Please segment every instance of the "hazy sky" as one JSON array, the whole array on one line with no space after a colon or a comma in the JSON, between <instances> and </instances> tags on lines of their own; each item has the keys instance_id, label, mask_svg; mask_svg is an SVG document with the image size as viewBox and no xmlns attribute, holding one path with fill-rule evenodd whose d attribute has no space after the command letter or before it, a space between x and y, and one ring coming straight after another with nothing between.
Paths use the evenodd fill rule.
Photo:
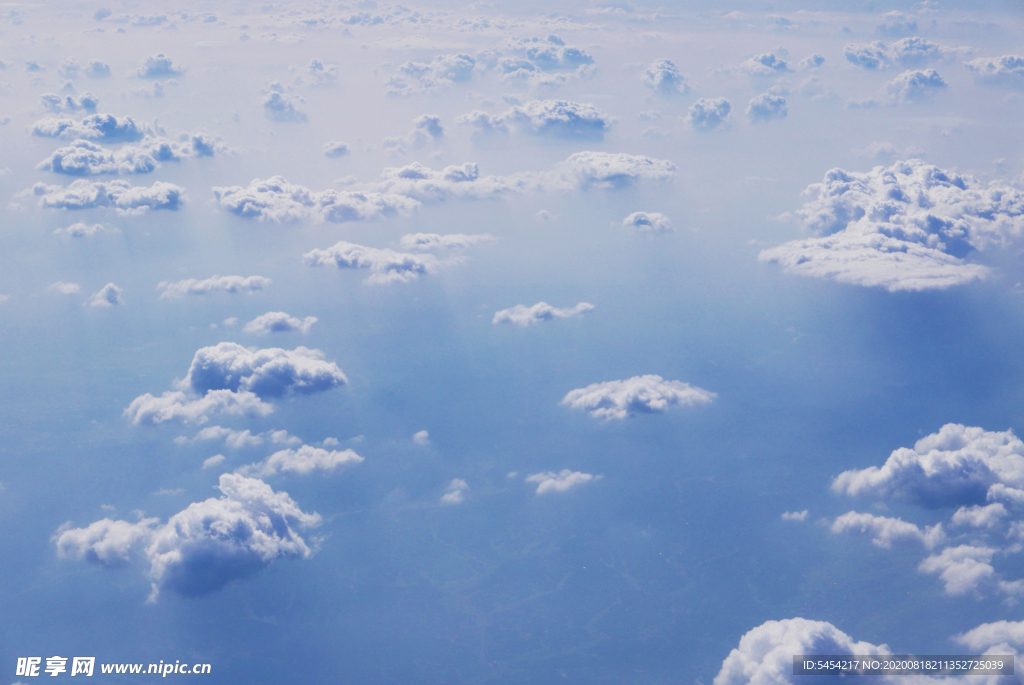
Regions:
<instances>
[{"instance_id":1,"label":"hazy sky","mask_svg":"<svg viewBox=\"0 0 1024 685\"><path fill-rule=\"evenodd\" d=\"M1024 301L1024 10L1019 3L694 3L364 3L7 3L0 21L0 517L0 653L10 684L36 681L13 672L20 657L95 656L98 663L209 662L208 683L691 683L705 685L789 683L792 654L1010 654L1024 647ZM110 683L137 683L155 676L97 676Z\"/></svg>"}]
</instances>

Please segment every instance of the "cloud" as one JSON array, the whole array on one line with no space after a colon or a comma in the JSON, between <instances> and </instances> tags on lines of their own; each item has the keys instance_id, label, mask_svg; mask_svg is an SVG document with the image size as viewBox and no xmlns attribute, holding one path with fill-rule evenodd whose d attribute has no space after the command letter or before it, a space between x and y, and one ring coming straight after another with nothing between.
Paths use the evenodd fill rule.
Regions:
<instances>
[{"instance_id":1,"label":"cloud","mask_svg":"<svg viewBox=\"0 0 1024 685\"><path fill-rule=\"evenodd\" d=\"M661 213L640 211L638 212L633 212L623 219L622 225L632 231L650 234L663 234L673 232L674 230L668 217Z\"/></svg>"},{"instance_id":2,"label":"cloud","mask_svg":"<svg viewBox=\"0 0 1024 685\"><path fill-rule=\"evenodd\" d=\"M129 564L133 548L150 537L159 523L159 519L153 518L143 519L135 523L105 518L91 524L85 528L59 530L54 537L58 557L64 559L82 560L109 568L123 567Z\"/></svg>"},{"instance_id":3,"label":"cloud","mask_svg":"<svg viewBox=\"0 0 1024 685\"><path fill-rule=\"evenodd\" d=\"M178 210L185 198L184 189L174 184L159 181L150 186L132 186L129 181L117 179L109 181L97 181L77 180L67 186L49 185L38 183L32 188L33 194L39 197L39 206L47 208L72 210L93 209L102 207L113 208L120 215L138 215L150 209L157 210Z\"/></svg>"},{"instance_id":4,"label":"cloud","mask_svg":"<svg viewBox=\"0 0 1024 685\"><path fill-rule=\"evenodd\" d=\"M87 76L91 78L105 78L110 76L112 72L109 64L94 59L89 61L83 72Z\"/></svg>"},{"instance_id":5,"label":"cloud","mask_svg":"<svg viewBox=\"0 0 1024 685\"><path fill-rule=\"evenodd\" d=\"M592 384L584 388L571 391L563 398L562 403L576 409L585 409L595 418L612 419L622 419L637 413L662 413L672 406L686 407L707 404L716 398L716 394L680 381L667 381L657 375L643 375L627 379Z\"/></svg>"},{"instance_id":6,"label":"cloud","mask_svg":"<svg viewBox=\"0 0 1024 685\"><path fill-rule=\"evenodd\" d=\"M757 76L773 76L792 71L786 61L773 53L764 53L752 57L741 63L740 69L749 74Z\"/></svg>"},{"instance_id":7,"label":"cloud","mask_svg":"<svg viewBox=\"0 0 1024 685\"><path fill-rule=\"evenodd\" d=\"M195 134L188 142L177 142L158 137L146 135L140 143L126 145L116 151L105 148L93 142L82 139L76 140L66 147L59 148L37 165L37 169L72 175L149 173L160 167L160 161L179 161L200 156L212 156L215 150L225 150L224 146L201 134Z\"/></svg>"},{"instance_id":8,"label":"cloud","mask_svg":"<svg viewBox=\"0 0 1024 685\"><path fill-rule=\"evenodd\" d=\"M934 69L923 70L909 70L904 72L891 82L886 85L886 91L896 104L923 100L943 90L947 87L946 83Z\"/></svg>"},{"instance_id":9,"label":"cloud","mask_svg":"<svg viewBox=\"0 0 1024 685\"><path fill-rule=\"evenodd\" d=\"M323 151L324 155L330 158L336 158L347 155L349 152L349 145L340 141L331 141L323 145Z\"/></svg>"},{"instance_id":10,"label":"cloud","mask_svg":"<svg viewBox=\"0 0 1024 685\"><path fill-rule=\"evenodd\" d=\"M944 584L944 591L948 594L956 596L978 591L981 585L993 579L995 572L990 562L997 549L971 545L961 545L956 547L948 547L939 554L930 556L919 564L919 571L926 573L938 573Z\"/></svg>"},{"instance_id":11,"label":"cloud","mask_svg":"<svg viewBox=\"0 0 1024 685\"><path fill-rule=\"evenodd\" d=\"M317 317L310 316L300 319L291 316L284 312L268 312L257 317L246 324L243 329L244 332L260 335L265 335L272 332L283 332L300 331L305 334L309 331L310 327L318 321Z\"/></svg>"},{"instance_id":12,"label":"cloud","mask_svg":"<svg viewBox=\"0 0 1024 685\"><path fill-rule=\"evenodd\" d=\"M510 129L535 135L569 138L601 139L614 120L611 116L591 104L564 100L531 100L522 105L517 105L498 116L492 116L480 111L474 111L457 119L457 123L474 125L478 134L505 132Z\"/></svg>"},{"instance_id":13,"label":"cloud","mask_svg":"<svg viewBox=\"0 0 1024 685\"><path fill-rule=\"evenodd\" d=\"M403 235L398 244L402 249L428 250L437 249L466 249L478 243L496 241L494 237L489 234L449 234L445 235L421 233Z\"/></svg>"},{"instance_id":14,"label":"cloud","mask_svg":"<svg viewBox=\"0 0 1024 685\"><path fill-rule=\"evenodd\" d=\"M546 321L582 316L586 312L594 309L593 305L582 301L572 308L555 308L544 302L540 302L531 306L519 305L496 312L492 320L492 324L510 323L524 327Z\"/></svg>"},{"instance_id":15,"label":"cloud","mask_svg":"<svg viewBox=\"0 0 1024 685\"><path fill-rule=\"evenodd\" d=\"M760 252L761 261L781 263L789 272L866 286L882 286L892 291L938 289L967 283L986 277L988 268L962 259L968 252L1011 243L1024 232L1024 193L1010 186L994 182L986 186L971 177L957 174L914 159L887 167L879 166L864 174L835 168L827 173L822 183L810 185L805 192L813 198L796 212L811 231L825 237L794 241Z\"/></svg>"},{"instance_id":16,"label":"cloud","mask_svg":"<svg viewBox=\"0 0 1024 685\"><path fill-rule=\"evenodd\" d=\"M78 75L81 69L81 66L77 59L70 57L66 57L61 59L57 69L57 72L60 77L67 79L73 79Z\"/></svg>"},{"instance_id":17,"label":"cloud","mask_svg":"<svg viewBox=\"0 0 1024 685\"><path fill-rule=\"evenodd\" d=\"M209 416L215 414L224 414L236 416L266 416L274 411L273 405L263 402L255 393L247 391L211 390L204 395L193 399L181 391L164 392L162 396L156 397L148 393L135 398L122 414L134 425L154 425L170 421L185 423L204 424L209 420Z\"/></svg>"},{"instance_id":18,"label":"cloud","mask_svg":"<svg viewBox=\"0 0 1024 685\"><path fill-rule=\"evenodd\" d=\"M76 238L87 237L91 237L99 233L110 232L118 232L117 229L108 228L101 224L94 224L90 225L81 222L77 222L67 227L55 229L54 234L65 234Z\"/></svg>"},{"instance_id":19,"label":"cloud","mask_svg":"<svg viewBox=\"0 0 1024 685\"><path fill-rule=\"evenodd\" d=\"M66 295L77 294L81 291L80 285L76 283L56 282L48 286L47 290L50 291Z\"/></svg>"},{"instance_id":20,"label":"cloud","mask_svg":"<svg viewBox=\"0 0 1024 685\"><path fill-rule=\"evenodd\" d=\"M277 91L272 91L265 96L262 103L265 117L273 121L284 122L304 122L308 120L307 115L297 107L306 101L299 95L287 96Z\"/></svg>"},{"instance_id":21,"label":"cloud","mask_svg":"<svg viewBox=\"0 0 1024 685\"><path fill-rule=\"evenodd\" d=\"M738 646L729 653L713 681L713 685L752 685L794 683L799 679L793 676L793 655L805 654L852 655L887 655L891 653L886 645L876 645L866 642L857 642L828 622L810 620L798 617L779 621L768 621L746 633L740 640Z\"/></svg>"},{"instance_id":22,"label":"cloud","mask_svg":"<svg viewBox=\"0 0 1024 685\"><path fill-rule=\"evenodd\" d=\"M307 475L315 471L334 472L337 468L360 463L365 459L352 450L330 451L308 445L303 445L297 449L288 449L277 451L264 461L239 468L236 472L242 475L264 478L281 474Z\"/></svg>"},{"instance_id":23,"label":"cloud","mask_svg":"<svg viewBox=\"0 0 1024 685\"><path fill-rule=\"evenodd\" d=\"M472 78L476 65L476 60L467 54L450 54L435 57L431 62L426 63L409 61L402 64L398 70L400 75L392 76L385 83L387 95L392 96L404 97L450 86L457 82L467 82ZM411 86L403 79L406 77L415 80L419 86Z\"/></svg>"},{"instance_id":24,"label":"cloud","mask_svg":"<svg viewBox=\"0 0 1024 685\"><path fill-rule=\"evenodd\" d=\"M876 26L877 31L882 34L896 36L915 32L919 29L915 19L897 11L891 11L882 15L883 22Z\"/></svg>"},{"instance_id":25,"label":"cloud","mask_svg":"<svg viewBox=\"0 0 1024 685\"><path fill-rule=\"evenodd\" d=\"M803 510L801 511L785 512L780 516L781 520L786 521L805 521L808 514L808 510Z\"/></svg>"},{"instance_id":26,"label":"cloud","mask_svg":"<svg viewBox=\"0 0 1024 685\"><path fill-rule=\"evenodd\" d=\"M390 137L384 139L383 148L395 155L406 154L409 148L420 148L432 141L437 144L444 138L445 132L439 116L425 114L413 120L414 127L406 138Z\"/></svg>"},{"instance_id":27,"label":"cloud","mask_svg":"<svg viewBox=\"0 0 1024 685\"><path fill-rule=\"evenodd\" d=\"M422 430L415 433L412 437L412 441L419 445L426 445L430 443L430 439L428 431Z\"/></svg>"},{"instance_id":28,"label":"cloud","mask_svg":"<svg viewBox=\"0 0 1024 685\"><path fill-rule=\"evenodd\" d=\"M584 50L567 45L555 35L550 35L545 38L534 37L526 38L510 38L506 43L506 47L509 51L526 59L537 68L545 71L577 69L582 66L593 64L593 57Z\"/></svg>"},{"instance_id":29,"label":"cloud","mask_svg":"<svg viewBox=\"0 0 1024 685\"><path fill-rule=\"evenodd\" d=\"M31 134L40 137L72 139L82 139L109 142L132 142L142 140L145 135L153 133L149 127L136 121L131 116L119 117L109 114L92 114L79 121L64 118L48 117L35 122L31 129Z\"/></svg>"},{"instance_id":30,"label":"cloud","mask_svg":"<svg viewBox=\"0 0 1024 685\"><path fill-rule=\"evenodd\" d=\"M220 426L211 426L201 429L191 441L223 440L226 446L233 449L263 445L264 441L261 435L253 435L250 430L238 431ZM188 439L181 438L185 443Z\"/></svg>"},{"instance_id":31,"label":"cloud","mask_svg":"<svg viewBox=\"0 0 1024 685\"><path fill-rule=\"evenodd\" d=\"M108 308L123 304L122 294L123 290L119 287L112 283L108 283L100 290L92 295L88 303L90 306Z\"/></svg>"},{"instance_id":32,"label":"cloud","mask_svg":"<svg viewBox=\"0 0 1024 685\"><path fill-rule=\"evenodd\" d=\"M976 528L991 528L999 524L1008 513L1003 504L996 502L985 506L975 505L969 507L961 506L953 515L951 521L955 526L970 526Z\"/></svg>"},{"instance_id":33,"label":"cloud","mask_svg":"<svg viewBox=\"0 0 1024 685\"><path fill-rule=\"evenodd\" d=\"M223 454L219 454L208 458L203 462L202 467L203 470L207 470L215 467L223 463L227 459Z\"/></svg>"},{"instance_id":34,"label":"cloud","mask_svg":"<svg viewBox=\"0 0 1024 685\"><path fill-rule=\"evenodd\" d=\"M787 103L786 99L781 96L775 95L768 93L764 93L754 97L750 100L746 111L746 115L751 121L758 122L765 122L784 118L788 115Z\"/></svg>"},{"instance_id":35,"label":"cloud","mask_svg":"<svg viewBox=\"0 0 1024 685\"><path fill-rule=\"evenodd\" d=\"M175 282L164 281L157 284L157 289L161 291L160 299L171 299L180 297L184 295L205 295L212 292L241 293L250 294L261 291L272 283L271 279L259 276L252 276L244 277L235 275L227 276L215 275L205 279L186 279Z\"/></svg>"},{"instance_id":36,"label":"cloud","mask_svg":"<svg viewBox=\"0 0 1024 685\"><path fill-rule=\"evenodd\" d=\"M1012 85L1017 87L1024 85L1024 56L1016 55L1005 55L997 58L979 58L966 62L965 66L979 81L984 83Z\"/></svg>"},{"instance_id":37,"label":"cloud","mask_svg":"<svg viewBox=\"0 0 1024 685\"><path fill-rule=\"evenodd\" d=\"M137 70L137 75L142 78L151 78L174 77L182 75L185 70L174 65L172 59L161 53L155 55L144 59Z\"/></svg>"},{"instance_id":38,"label":"cloud","mask_svg":"<svg viewBox=\"0 0 1024 685\"><path fill-rule=\"evenodd\" d=\"M305 76L300 76L296 78L297 85L319 86L330 85L337 79L338 73L338 66L333 64L326 65L317 59L313 59L305 66Z\"/></svg>"},{"instance_id":39,"label":"cloud","mask_svg":"<svg viewBox=\"0 0 1024 685\"><path fill-rule=\"evenodd\" d=\"M540 495L557 492L563 492L582 484L601 479L604 476L572 471L564 469L558 473L552 472L545 472L529 475L525 480L530 483L537 483L536 494Z\"/></svg>"},{"instance_id":40,"label":"cloud","mask_svg":"<svg viewBox=\"0 0 1024 685\"><path fill-rule=\"evenodd\" d=\"M689 108L687 115L687 120L694 129L704 131L712 130L725 122L729 115L731 108L729 101L724 98L699 98L696 103Z\"/></svg>"},{"instance_id":41,"label":"cloud","mask_svg":"<svg viewBox=\"0 0 1024 685\"><path fill-rule=\"evenodd\" d=\"M874 70L885 69L895 64L912 65L943 58L956 53L955 49L946 47L919 37L909 37L897 41L889 48L882 40L866 44L849 44L844 47L844 55L850 63L865 69Z\"/></svg>"},{"instance_id":42,"label":"cloud","mask_svg":"<svg viewBox=\"0 0 1024 685\"><path fill-rule=\"evenodd\" d=\"M77 98L70 95L62 97L54 93L45 94L40 97L41 105L45 110L56 113L74 113L80 111L95 112L99 101L97 98L88 92Z\"/></svg>"},{"instance_id":43,"label":"cloud","mask_svg":"<svg viewBox=\"0 0 1024 685\"><path fill-rule=\"evenodd\" d=\"M266 180L254 179L248 186L214 187L213 191L221 207L242 218L256 218L263 221L291 222L309 219L338 223L352 221L367 221L399 215L410 215L419 205L418 201L398 194L374 192L325 190L320 192L312 191L305 187L291 184L282 177L276 176Z\"/></svg>"},{"instance_id":44,"label":"cloud","mask_svg":"<svg viewBox=\"0 0 1024 685\"><path fill-rule=\"evenodd\" d=\"M440 499L441 504L448 505L456 505L464 502L464 493L470 488L465 480L458 478L454 478L448 485L445 493Z\"/></svg>"},{"instance_id":45,"label":"cloud","mask_svg":"<svg viewBox=\"0 0 1024 685\"><path fill-rule=\"evenodd\" d=\"M387 248L379 249L341 241L330 247L323 249L315 249L303 255L304 262L310 266L320 266L332 264L338 268L367 269L373 273L367 280L368 283L408 282L426 274L436 273L443 264L435 255L423 254L400 253Z\"/></svg>"},{"instance_id":46,"label":"cloud","mask_svg":"<svg viewBox=\"0 0 1024 685\"><path fill-rule=\"evenodd\" d=\"M945 542L946 538L941 523L927 528L923 531L914 524L895 518L884 517L851 511L837 518L831 526L831 533L838 534L854 531L858 533L871 535L873 544L884 549L890 549L894 541L905 540L915 540L930 549Z\"/></svg>"},{"instance_id":47,"label":"cloud","mask_svg":"<svg viewBox=\"0 0 1024 685\"><path fill-rule=\"evenodd\" d=\"M953 641L979 653L992 646L1002 644L1009 644L1019 648L1024 647L1024 621L1016 622L1002 620L991 623L982 624L962 634L953 637Z\"/></svg>"},{"instance_id":48,"label":"cloud","mask_svg":"<svg viewBox=\"0 0 1024 685\"><path fill-rule=\"evenodd\" d=\"M667 95L686 92L688 88L684 77L672 61L665 59L659 59L654 62L642 72L641 77L642 82L656 92L663 95Z\"/></svg>"},{"instance_id":49,"label":"cloud","mask_svg":"<svg viewBox=\"0 0 1024 685\"><path fill-rule=\"evenodd\" d=\"M802 70L809 70L818 68L826 61L823 55L815 53L805 58L799 62L798 67Z\"/></svg>"},{"instance_id":50,"label":"cloud","mask_svg":"<svg viewBox=\"0 0 1024 685\"><path fill-rule=\"evenodd\" d=\"M249 391L261 397L278 397L288 393L307 394L322 392L347 384L347 378L335 363L325 361L323 351L301 347L289 351L281 348L247 348L235 343L222 342L217 345L201 348L196 352L182 385L201 395L212 390Z\"/></svg>"}]
</instances>

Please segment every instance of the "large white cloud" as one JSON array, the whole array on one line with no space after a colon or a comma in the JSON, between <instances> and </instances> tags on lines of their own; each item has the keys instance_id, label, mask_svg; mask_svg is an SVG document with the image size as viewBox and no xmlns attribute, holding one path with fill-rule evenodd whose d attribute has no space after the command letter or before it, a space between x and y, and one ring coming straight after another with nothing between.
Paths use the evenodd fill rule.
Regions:
<instances>
[{"instance_id":1,"label":"large white cloud","mask_svg":"<svg viewBox=\"0 0 1024 685\"><path fill-rule=\"evenodd\" d=\"M39 197L39 205L46 208L76 210L102 208L113 208L120 215L137 215L149 210L177 210L183 204L185 197L184 189L174 184L159 181L150 186L132 186L129 181L120 179L105 181L88 181L80 178L67 186L51 185L37 183L32 189L32 193Z\"/></svg>"},{"instance_id":2,"label":"large white cloud","mask_svg":"<svg viewBox=\"0 0 1024 685\"><path fill-rule=\"evenodd\" d=\"M942 169L915 159L862 173L833 169L826 174L823 182L809 186L806 192L814 198L797 211L808 229L824 237L794 241L761 252L760 260L781 263L788 271L861 285L885 287L890 290L919 290L943 288L984 278L988 268L962 259L973 249L981 250L1017 240L1024 231L1024 192L1000 182L986 185L969 176Z\"/></svg>"},{"instance_id":3,"label":"large white cloud","mask_svg":"<svg viewBox=\"0 0 1024 685\"><path fill-rule=\"evenodd\" d=\"M134 399L124 411L124 415L133 425L154 425L170 421L174 422L204 424L212 414L224 414L236 416L265 416L274 411L273 405L263 402L255 393L248 391L212 390L201 396L189 396L180 391L168 391L157 397L147 393Z\"/></svg>"},{"instance_id":4,"label":"large white cloud","mask_svg":"<svg viewBox=\"0 0 1024 685\"><path fill-rule=\"evenodd\" d=\"M259 276L250 276L244 277L235 275L225 276L215 275L205 279L186 279L175 282L163 281L158 284L157 289L161 291L160 299L169 299L176 298L186 295L204 295L212 292L241 293L252 293L261 291L272 283L271 279Z\"/></svg>"},{"instance_id":5,"label":"large white cloud","mask_svg":"<svg viewBox=\"0 0 1024 685\"><path fill-rule=\"evenodd\" d=\"M325 361L323 351L301 347L291 350L279 348L247 348L236 343L222 342L217 345L202 348L197 351L182 385L201 395L214 390L229 390L235 392L250 391L261 397L278 397L287 393L308 394L321 392L345 385L348 380L336 363Z\"/></svg>"},{"instance_id":6,"label":"large white cloud","mask_svg":"<svg viewBox=\"0 0 1024 685\"><path fill-rule=\"evenodd\" d=\"M596 418L613 419L623 419L630 415L638 413L662 413L672 406L687 407L708 404L715 398L716 394L680 381L668 381L657 375L644 375L627 379L597 383L569 392L561 402L575 409L584 409Z\"/></svg>"},{"instance_id":7,"label":"large white cloud","mask_svg":"<svg viewBox=\"0 0 1024 685\"><path fill-rule=\"evenodd\" d=\"M244 475L264 478L280 474L308 475L314 471L332 472L341 467L360 463L365 459L351 449L339 450L328 450L308 445L303 445L297 449L285 449L276 452L263 461L240 468L236 472Z\"/></svg>"},{"instance_id":8,"label":"large white cloud","mask_svg":"<svg viewBox=\"0 0 1024 685\"><path fill-rule=\"evenodd\" d=\"M571 308L556 308L544 302L539 302L532 306L516 305L510 308L497 311L492 320L493 324L509 323L525 327L542 322L581 316L585 313L594 309L593 304L581 302Z\"/></svg>"},{"instance_id":9,"label":"large white cloud","mask_svg":"<svg viewBox=\"0 0 1024 685\"><path fill-rule=\"evenodd\" d=\"M225 149L223 145L202 134L194 134L187 142L178 142L159 137L147 135L138 143L126 145L115 151L88 140L81 139L73 141L69 146L58 149L37 165L37 169L72 175L149 173L159 168L161 162L176 161L203 156L212 156L215 151Z\"/></svg>"},{"instance_id":10,"label":"large white cloud","mask_svg":"<svg viewBox=\"0 0 1024 685\"><path fill-rule=\"evenodd\" d=\"M84 560L110 568L125 566L131 561L132 550L141 542L148 539L159 522L156 518L143 519L135 523L105 518L91 524L85 528L74 528L62 527L54 537L58 557L67 559Z\"/></svg>"},{"instance_id":11,"label":"large white cloud","mask_svg":"<svg viewBox=\"0 0 1024 685\"><path fill-rule=\"evenodd\" d=\"M65 118L48 117L35 122L31 129L32 135L51 138L80 139L108 142L132 142L141 140L148 134L154 133L150 127L137 121L130 116L119 117L109 114L93 114L79 121Z\"/></svg>"},{"instance_id":12,"label":"large white cloud","mask_svg":"<svg viewBox=\"0 0 1024 685\"><path fill-rule=\"evenodd\" d=\"M334 265L338 268L367 269L373 272L366 282L373 283L407 282L427 274L435 273L445 262L430 254L401 253L387 248L373 248L339 240L334 246L322 249L315 249L303 255L304 262L310 266Z\"/></svg>"}]
</instances>

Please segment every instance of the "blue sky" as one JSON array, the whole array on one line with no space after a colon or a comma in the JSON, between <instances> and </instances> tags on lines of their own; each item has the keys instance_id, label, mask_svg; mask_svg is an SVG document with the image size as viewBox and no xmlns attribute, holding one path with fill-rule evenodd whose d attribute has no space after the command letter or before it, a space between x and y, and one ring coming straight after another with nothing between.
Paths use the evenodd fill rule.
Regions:
<instances>
[{"instance_id":1,"label":"blue sky","mask_svg":"<svg viewBox=\"0 0 1024 685\"><path fill-rule=\"evenodd\" d=\"M1022 297L1024 51L1019 4L884 3L687 5L439 3L403 6L369 3L12 5L0 22L0 212L0 551L0 658L94 655L99 663L210 662L209 682L520 683L784 683L792 653L1015 653L1024 646L1024 523Z\"/></svg>"}]
</instances>

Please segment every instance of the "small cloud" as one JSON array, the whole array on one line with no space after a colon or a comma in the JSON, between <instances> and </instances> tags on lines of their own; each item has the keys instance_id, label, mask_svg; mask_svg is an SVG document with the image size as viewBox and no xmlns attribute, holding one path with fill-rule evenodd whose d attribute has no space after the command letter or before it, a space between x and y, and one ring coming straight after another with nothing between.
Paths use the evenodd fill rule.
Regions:
<instances>
[{"instance_id":1,"label":"small cloud","mask_svg":"<svg viewBox=\"0 0 1024 685\"><path fill-rule=\"evenodd\" d=\"M177 488L175 489L161 489L153 493L153 495L158 496L174 496L182 494L185 492L184 488Z\"/></svg>"},{"instance_id":2,"label":"small cloud","mask_svg":"<svg viewBox=\"0 0 1024 685\"><path fill-rule=\"evenodd\" d=\"M603 476L564 469L560 472L543 472L528 476L525 480L530 483L537 483L536 495L541 495L549 493L564 492L576 486L601 479Z\"/></svg>"},{"instance_id":3,"label":"small cloud","mask_svg":"<svg viewBox=\"0 0 1024 685\"><path fill-rule=\"evenodd\" d=\"M689 108L687 115L687 120L694 129L702 131L709 131L718 127L726 122L731 110L730 102L724 98L700 98L694 105Z\"/></svg>"},{"instance_id":4,"label":"small cloud","mask_svg":"<svg viewBox=\"0 0 1024 685\"><path fill-rule=\"evenodd\" d=\"M76 283L60 282L55 282L48 287L47 291L60 293L65 295L78 294L81 290L80 285Z\"/></svg>"},{"instance_id":5,"label":"small cloud","mask_svg":"<svg viewBox=\"0 0 1024 685\"><path fill-rule=\"evenodd\" d=\"M283 332L300 331L304 334L308 332L311 326L318 321L317 317L309 316L301 320L284 312L269 312L259 316L247 323L243 329L244 332L263 336L273 332Z\"/></svg>"},{"instance_id":6,"label":"small cloud","mask_svg":"<svg viewBox=\"0 0 1024 685\"><path fill-rule=\"evenodd\" d=\"M786 521L805 521L808 514L808 510L805 510L797 512L784 512L781 516L781 520Z\"/></svg>"},{"instance_id":7,"label":"small cloud","mask_svg":"<svg viewBox=\"0 0 1024 685\"><path fill-rule=\"evenodd\" d=\"M510 323L521 326L528 326L542 322L581 316L585 313L594 309L593 304L582 302L571 308L556 308L544 302L540 302L530 307L520 304L513 307L496 312L492 320L494 324Z\"/></svg>"},{"instance_id":8,"label":"small cloud","mask_svg":"<svg viewBox=\"0 0 1024 685\"><path fill-rule=\"evenodd\" d=\"M109 283L90 298L89 305L96 307L111 307L123 304L122 294L123 290L119 287L112 283Z\"/></svg>"},{"instance_id":9,"label":"small cloud","mask_svg":"<svg viewBox=\"0 0 1024 685\"><path fill-rule=\"evenodd\" d=\"M669 218L663 214L654 212L643 212L641 211L632 213L623 219L622 225L632 231L636 232L652 234L661 234L674 232Z\"/></svg>"},{"instance_id":10,"label":"small cloud","mask_svg":"<svg viewBox=\"0 0 1024 685\"><path fill-rule=\"evenodd\" d=\"M137 75L142 78L155 78L181 76L184 72L184 69L174 65L172 59L161 53L145 58L140 65L137 71Z\"/></svg>"},{"instance_id":11,"label":"small cloud","mask_svg":"<svg viewBox=\"0 0 1024 685\"><path fill-rule=\"evenodd\" d=\"M422 430L415 433L412 437L413 442L419 445L426 445L430 443L429 433L426 430Z\"/></svg>"},{"instance_id":12,"label":"small cloud","mask_svg":"<svg viewBox=\"0 0 1024 685\"><path fill-rule=\"evenodd\" d=\"M350 150L349 145L340 141L331 141L323 144L323 154L329 158L337 158L349 154Z\"/></svg>"},{"instance_id":13,"label":"small cloud","mask_svg":"<svg viewBox=\"0 0 1024 685\"><path fill-rule=\"evenodd\" d=\"M454 478L448 485L445 493L440 499L441 504L448 505L456 505L462 503L464 499L463 493L469 489L467 482L459 478Z\"/></svg>"}]
</instances>

